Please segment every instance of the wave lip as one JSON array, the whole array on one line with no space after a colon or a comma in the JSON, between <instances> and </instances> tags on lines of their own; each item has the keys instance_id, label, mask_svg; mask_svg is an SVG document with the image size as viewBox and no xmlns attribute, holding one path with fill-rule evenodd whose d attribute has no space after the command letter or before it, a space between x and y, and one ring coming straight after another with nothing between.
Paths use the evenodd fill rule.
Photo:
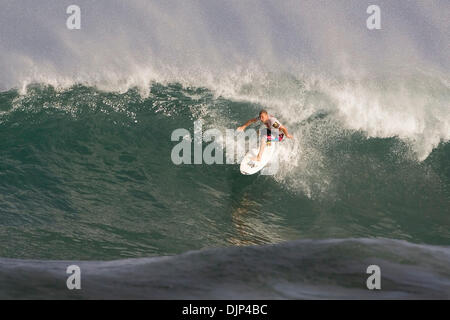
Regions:
<instances>
[{"instance_id":1,"label":"wave lip","mask_svg":"<svg viewBox=\"0 0 450 320\"><path fill-rule=\"evenodd\" d=\"M94 261L48 261L0 259L0 280L2 284L0 298L5 299L425 299L450 299L450 247L411 244L404 241L385 239L331 239L326 240L302 240L273 245L261 246L221 248L187 252L181 255L100 262ZM70 291L66 287L66 267L76 263L81 269L81 290ZM374 264L381 268L381 290L367 290L366 281L369 276L366 272L367 267Z\"/></svg>"}]
</instances>

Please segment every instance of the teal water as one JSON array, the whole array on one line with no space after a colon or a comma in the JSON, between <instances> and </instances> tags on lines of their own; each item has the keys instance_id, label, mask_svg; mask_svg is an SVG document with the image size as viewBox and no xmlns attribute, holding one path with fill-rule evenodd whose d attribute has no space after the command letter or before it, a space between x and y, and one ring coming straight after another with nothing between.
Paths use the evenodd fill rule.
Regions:
<instances>
[{"instance_id":1,"label":"teal water","mask_svg":"<svg viewBox=\"0 0 450 320\"><path fill-rule=\"evenodd\" d=\"M306 80L282 75L267 83L247 83L233 96L203 87L188 86L177 83L152 83L147 92L133 87L124 91L103 91L93 86L81 85L58 87L42 84L29 85L24 92L14 89L0 93L0 260L1 298L103 299L107 298L206 299L379 298L398 299L431 298L446 299L450 297L449 267L450 219L450 146L446 138L450 90L445 83L428 79L427 86L416 87L421 81L406 81L409 90L400 105L409 109L409 113L399 114L399 104L390 104L393 90L386 87L393 82L383 80L380 85L364 84L368 93L384 100L381 105L352 104L343 93L323 85L309 86ZM279 170L273 175L241 176L238 164L173 164L171 150L180 141L170 141L173 130L185 128L193 139L194 121L201 120L203 132L214 127L224 134L257 114L262 107L275 114L296 138L279 145ZM83 291L72 294L65 289L66 266L77 264L83 269ZM383 291L376 295L366 289L366 269L371 263L381 266ZM224 154L231 153L229 143L221 144Z\"/></svg>"},{"instance_id":2,"label":"teal water","mask_svg":"<svg viewBox=\"0 0 450 320\"><path fill-rule=\"evenodd\" d=\"M281 168L275 176L242 176L237 165L174 165L170 157L171 149L178 143L170 140L171 131L183 127L193 133L193 120L204 120L204 128L235 128L257 113L262 104L240 99L225 98L206 88L154 83L147 96L134 89L122 93L108 92L81 85L60 89L40 84L29 86L25 94L12 90L0 93L0 204L0 256L6 258L50 260L106 260L180 254L184 251L218 247L271 244L300 239L367 238L391 238L421 244L448 246L450 242L450 145L445 141L440 142L423 161L419 161L410 140L397 137L370 137L364 131L348 129L329 107L318 108L307 116L286 118L280 109L271 109L297 138L283 154L290 154L289 162L281 162ZM303 91L305 96L316 105L332 105L334 101L323 92ZM448 88L440 93L445 99L449 94Z\"/></svg>"}]
</instances>

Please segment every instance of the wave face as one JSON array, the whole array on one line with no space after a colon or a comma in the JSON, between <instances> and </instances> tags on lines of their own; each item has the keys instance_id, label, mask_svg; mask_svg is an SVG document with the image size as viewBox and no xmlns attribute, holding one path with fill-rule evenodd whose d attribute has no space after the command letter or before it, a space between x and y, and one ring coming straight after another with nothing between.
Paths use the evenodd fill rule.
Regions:
<instances>
[{"instance_id":1,"label":"wave face","mask_svg":"<svg viewBox=\"0 0 450 320\"><path fill-rule=\"evenodd\" d=\"M427 296L422 282L415 294L404 288L414 281L400 276L398 297L444 297L448 268L434 268L447 258L450 236L450 63L448 43L449 2L444 0L425 5L419 1L398 2L378 1L382 11L382 30L369 31L366 27L368 1L325 2L309 1L201 1L176 3L164 1L77 1L82 11L82 30L67 30L65 4L44 0L8 4L0 13L0 187L0 272L4 273L23 261L25 268L59 268L60 260L120 260L103 264L118 269L132 257L131 270L141 264L166 266L164 261L194 261L189 259L220 259L221 254L231 255L230 261L239 261L234 255L278 250L298 262L290 246L304 250L304 243L264 247L306 238L314 248L336 247L356 254L359 244L365 248L368 240L319 242L324 239L389 238L398 240L375 242L377 250L367 249L363 264L395 246L395 256L402 257L417 249L409 274L432 278ZM241 176L237 165L174 165L170 154L177 142L170 141L172 131L183 127L193 134L195 120L202 120L204 130L215 128L224 133L256 115L262 107L278 118L296 138L281 145L279 171L274 175ZM331 286L330 298L353 295L340 284L323 283L318 279L292 287L292 295L276 293L274 281L267 297L322 297L316 289ZM442 249L447 256L429 262L418 254ZM250 246L254 249L232 248L203 252L206 248ZM93 270L104 263L83 262ZM233 152L227 143L223 143L223 153ZM284 278L287 287L293 266ZM388 259L397 272L401 266ZM259 256L254 261L274 262ZM200 252L178 256L192 249ZM178 255L168 259L155 256ZM423 262L427 270L416 267ZM262 297L262 291L250 291ZM167 276L179 279L174 272Z\"/></svg>"},{"instance_id":2,"label":"wave face","mask_svg":"<svg viewBox=\"0 0 450 320\"><path fill-rule=\"evenodd\" d=\"M17 258L60 259L109 259L180 253L188 250L216 246L274 243L301 238L387 237L422 243L447 245L449 238L449 175L450 151L448 143L442 143L423 161L419 161L414 150L414 142L399 137L377 138L363 131L348 128L337 110L340 102L325 91L309 87L300 80L290 79L288 84L296 86L295 92L305 105L295 116L289 116L283 106L270 105L269 112L277 114L297 139L280 147L280 170L273 176L241 176L237 165L175 165L171 160L171 150L179 142L170 140L172 130L185 127L193 135L193 121L202 119L204 131L209 128L234 128L257 113L262 104L243 100L226 99L205 88L184 87L179 84L163 85L155 83L145 98L136 89L121 93L106 92L80 85L63 90L41 85L30 86L23 96L16 89L2 93L2 114L0 118L1 147L2 152L0 189L2 226L0 256ZM427 124L440 127L441 118ZM247 86L244 91L258 90Z\"/></svg>"},{"instance_id":3,"label":"wave face","mask_svg":"<svg viewBox=\"0 0 450 320\"><path fill-rule=\"evenodd\" d=\"M450 251L448 247L414 245L401 241L382 239L359 239L331 240L304 240L269 246L239 247L188 252L177 256L167 257L132 259L107 262L55 261L39 261L0 259L0 278L2 282L1 299L179 299L450 299ZM81 268L81 290L67 290L65 269L74 263ZM366 281L369 276L366 272L368 265L379 265L381 272L381 290L367 290Z\"/></svg>"}]
</instances>

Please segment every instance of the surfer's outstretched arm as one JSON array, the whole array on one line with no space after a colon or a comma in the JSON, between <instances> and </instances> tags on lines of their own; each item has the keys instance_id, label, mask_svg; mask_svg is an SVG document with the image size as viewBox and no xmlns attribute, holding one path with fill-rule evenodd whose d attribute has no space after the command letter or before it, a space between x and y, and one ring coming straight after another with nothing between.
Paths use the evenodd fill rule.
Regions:
<instances>
[{"instance_id":1,"label":"surfer's outstretched arm","mask_svg":"<svg viewBox=\"0 0 450 320\"><path fill-rule=\"evenodd\" d=\"M281 125L280 129L286 136L288 138L293 138L293 136L289 134L286 127L282 126Z\"/></svg>"},{"instance_id":2,"label":"surfer's outstretched arm","mask_svg":"<svg viewBox=\"0 0 450 320\"><path fill-rule=\"evenodd\" d=\"M245 124L237 128L237 130L242 131L243 131L247 128L246 127L255 122L258 121L259 118L253 118L249 120L245 123Z\"/></svg>"}]
</instances>

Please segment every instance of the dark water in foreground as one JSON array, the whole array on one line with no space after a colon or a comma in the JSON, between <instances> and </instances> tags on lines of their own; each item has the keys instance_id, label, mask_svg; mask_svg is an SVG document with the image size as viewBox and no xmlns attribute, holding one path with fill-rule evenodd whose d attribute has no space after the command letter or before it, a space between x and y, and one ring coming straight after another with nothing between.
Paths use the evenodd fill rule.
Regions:
<instances>
[{"instance_id":1,"label":"dark water in foreground","mask_svg":"<svg viewBox=\"0 0 450 320\"><path fill-rule=\"evenodd\" d=\"M11 298L30 299L34 298L61 299L286 299L450 299L450 272L448 266L450 262L450 252L448 248L414 245L401 241L381 239L348 239L344 240L304 240L275 245L202 250L169 257L132 259L107 262L39 261L4 259L0 260L0 278L2 282L1 298ZM374 263L381 268L381 290L367 290L366 285L366 267ZM74 263L81 268L81 290L67 290L65 269Z\"/></svg>"}]
</instances>

